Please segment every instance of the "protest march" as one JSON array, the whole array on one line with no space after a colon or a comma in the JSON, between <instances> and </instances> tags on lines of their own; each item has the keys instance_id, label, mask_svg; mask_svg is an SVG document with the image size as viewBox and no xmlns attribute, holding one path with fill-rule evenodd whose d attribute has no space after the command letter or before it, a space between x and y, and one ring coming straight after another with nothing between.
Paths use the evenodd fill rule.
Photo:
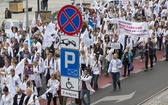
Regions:
<instances>
[{"instance_id":1,"label":"protest march","mask_svg":"<svg viewBox=\"0 0 168 105\"><path fill-rule=\"evenodd\" d=\"M76 6L82 15L82 27L79 32L74 35L80 37L79 61L80 65L79 72L80 70L79 87L79 97L74 100L77 105L91 105L90 94L99 91L99 86L98 81L101 74L106 78L112 78L113 84L112 90L115 91L122 88L121 87L120 77L129 77L134 68L133 62L135 57L140 57L139 63L144 63L144 71L154 70L153 63L157 63L157 51L163 52L163 56L165 57L165 62L168 61L168 0L122 0L116 1L112 0L108 2L93 0L93 5L89 8L84 6L81 1L80 6ZM58 20L50 21L42 21L39 15L37 19L34 17L30 26L26 26L24 22L17 27L14 24L10 18L10 29L7 33L4 28L0 29L0 105L40 105L40 99L44 99L47 101L47 105L65 105L69 97L61 96L61 65L66 62L61 62L60 55L61 43L67 43L61 39L61 36L67 35L59 29ZM44 93L39 92L44 88L44 84L46 88ZM67 42L70 43L75 46L73 42ZM84 98L85 94L88 98ZM4 18L8 19L7 16Z\"/></svg>"}]
</instances>

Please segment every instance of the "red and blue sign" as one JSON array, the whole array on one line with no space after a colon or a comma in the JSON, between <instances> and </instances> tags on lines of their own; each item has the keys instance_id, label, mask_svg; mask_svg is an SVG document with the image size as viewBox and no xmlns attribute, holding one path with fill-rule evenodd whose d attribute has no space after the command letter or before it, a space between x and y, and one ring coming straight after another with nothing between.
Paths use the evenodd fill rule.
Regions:
<instances>
[{"instance_id":1,"label":"red and blue sign","mask_svg":"<svg viewBox=\"0 0 168 105\"><path fill-rule=\"evenodd\" d=\"M58 21L58 24L60 28L61 31L68 35L72 36L78 33L80 30L82 26L82 16L79 10L74 6L70 5L65 5L67 6L62 7L58 14L58 19L57 17Z\"/></svg>"}]
</instances>

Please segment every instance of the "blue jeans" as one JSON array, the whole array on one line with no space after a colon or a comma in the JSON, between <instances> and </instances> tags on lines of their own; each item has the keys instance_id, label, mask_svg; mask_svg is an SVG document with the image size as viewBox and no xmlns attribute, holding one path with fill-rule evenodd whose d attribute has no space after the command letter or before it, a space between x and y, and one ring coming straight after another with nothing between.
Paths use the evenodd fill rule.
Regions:
<instances>
[{"instance_id":1,"label":"blue jeans","mask_svg":"<svg viewBox=\"0 0 168 105\"><path fill-rule=\"evenodd\" d=\"M92 88L97 89L98 89L98 81L97 83L99 75L100 74L93 74L94 87Z\"/></svg>"},{"instance_id":2,"label":"blue jeans","mask_svg":"<svg viewBox=\"0 0 168 105\"><path fill-rule=\"evenodd\" d=\"M84 105L90 105L90 90L87 90L81 89L80 98L82 101ZM86 93L87 103L86 102L84 98L84 97Z\"/></svg>"},{"instance_id":3,"label":"blue jeans","mask_svg":"<svg viewBox=\"0 0 168 105\"><path fill-rule=\"evenodd\" d=\"M115 73L111 72L111 74L113 82L113 89L116 90L116 84L118 84L118 87L121 88L120 83L120 78L119 80L120 76L120 73L118 72Z\"/></svg>"}]
</instances>

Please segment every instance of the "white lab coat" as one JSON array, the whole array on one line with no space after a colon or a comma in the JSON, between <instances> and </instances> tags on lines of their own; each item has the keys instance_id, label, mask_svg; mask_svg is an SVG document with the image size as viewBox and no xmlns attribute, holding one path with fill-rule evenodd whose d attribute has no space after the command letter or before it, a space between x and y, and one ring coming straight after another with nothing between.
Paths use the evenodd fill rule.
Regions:
<instances>
[{"instance_id":1,"label":"white lab coat","mask_svg":"<svg viewBox=\"0 0 168 105\"><path fill-rule=\"evenodd\" d=\"M8 96L2 95L1 102L1 104L0 105L13 105L13 98L11 94L6 95Z\"/></svg>"},{"instance_id":2,"label":"white lab coat","mask_svg":"<svg viewBox=\"0 0 168 105\"><path fill-rule=\"evenodd\" d=\"M35 96L35 100L33 100L33 95L34 97L33 93L29 99L27 104L34 105L40 105L40 104L39 100L37 96ZM23 105L25 105L25 102L27 98L27 96L25 96L24 100Z\"/></svg>"},{"instance_id":3,"label":"white lab coat","mask_svg":"<svg viewBox=\"0 0 168 105\"><path fill-rule=\"evenodd\" d=\"M93 60L91 67L92 67L93 74L97 75L101 73L101 65L100 61L96 62L98 61Z\"/></svg>"},{"instance_id":4,"label":"white lab coat","mask_svg":"<svg viewBox=\"0 0 168 105\"><path fill-rule=\"evenodd\" d=\"M35 80L34 80L37 88L40 87L42 87L42 83L40 75L42 72L41 68L39 67L41 66L33 66L33 70L34 74L33 74L35 78Z\"/></svg>"},{"instance_id":5,"label":"white lab coat","mask_svg":"<svg viewBox=\"0 0 168 105\"><path fill-rule=\"evenodd\" d=\"M55 79L56 80L49 79L48 82L47 87L51 88L53 86L55 86L54 89L52 89L48 92L51 93L52 93L53 96L56 96L57 94L57 92L59 88L58 89L60 82L59 81Z\"/></svg>"},{"instance_id":6,"label":"white lab coat","mask_svg":"<svg viewBox=\"0 0 168 105\"><path fill-rule=\"evenodd\" d=\"M44 64L45 72L44 76L46 76L48 71L47 67L50 66L51 67L50 72L50 77L51 75L51 74L55 73L54 66L54 62L53 57L50 61L48 66L48 59L49 58L45 59Z\"/></svg>"},{"instance_id":7,"label":"white lab coat","mask_svg":"<svg viewBox=\"0 0 168 105\"><path fill-rule=\"evenodd\" d=\"M87 76L83 75L81 76L80 77L79 86L79 90L82 89L82 81L85 81L87 89L91 91L89 92L95 92L92 88L90 84L92 78L93 77L89 75Z\"/></svg>"}]
</instances>

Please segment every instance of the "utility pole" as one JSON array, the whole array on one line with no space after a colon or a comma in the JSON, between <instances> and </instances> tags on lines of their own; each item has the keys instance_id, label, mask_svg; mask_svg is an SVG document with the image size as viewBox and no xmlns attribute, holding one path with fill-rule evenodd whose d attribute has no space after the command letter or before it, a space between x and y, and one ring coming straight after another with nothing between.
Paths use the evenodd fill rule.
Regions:
<instances>
[{"instance_id":1,"label":"utility pole","mask_svg":"<svg viewBox=\"0 0 168 105\"><path fill-rule=\"evenodd\" d=\"M40 14L40 8L39 4L40 4L39 0L37 0L37 7L38 11L37 9L38 12L36 13Z\"/></svg>"},{"instance_id":2,"label":"utility pole","mask_svg":"<svg viewBox=\"0 0 168 105\"><path fill-rule=\"evenodd\" d=\"M28 16L28 0L26 0L26 26L30 26L29 25L28 19L29 21Z\"/></svg>"}]
</instances>

